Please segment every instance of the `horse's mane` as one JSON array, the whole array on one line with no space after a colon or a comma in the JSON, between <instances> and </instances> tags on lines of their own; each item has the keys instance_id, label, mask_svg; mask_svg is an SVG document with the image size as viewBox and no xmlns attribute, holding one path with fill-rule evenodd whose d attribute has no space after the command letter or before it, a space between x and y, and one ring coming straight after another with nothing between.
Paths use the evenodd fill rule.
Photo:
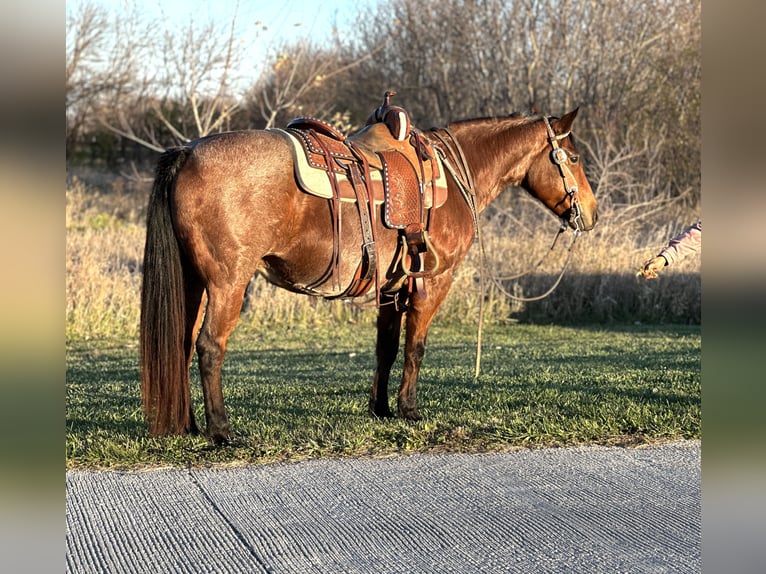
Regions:
<instances>
[{"instance_id":1,"label":"horse's mane","mask_svg":"<svg viewBox=\"0 0 766 574\"><path fill-rule=\"evenodd\" d=\"M517 111L505 116L487 116L462 119L449 122L448 127L452 127L459 128L465 126L479 126L484 129L497 130L505 130L511 127L528 123L533 123L541 118L541 116Z\"/></svg>"},{"instance_id":2,"label":"horse's mane","mask_svg":"<svg viewBox=\"0 0 766 574\"><path fill-rule=\"evenodd\" d=\"M531 139L533 130L521 129L515 129L533 125L542 118L542 116L518 112L505 116L486 117L458 120L449 124L448 129L463 133L468 140L464 146L478 150L475 160L480 164L486 164L490 165L496 162L503 149L521 146L526 147L532 144ZM491 136L492 146L487 145L488 138L485 136Z\"/></svg>"}]
</instances>

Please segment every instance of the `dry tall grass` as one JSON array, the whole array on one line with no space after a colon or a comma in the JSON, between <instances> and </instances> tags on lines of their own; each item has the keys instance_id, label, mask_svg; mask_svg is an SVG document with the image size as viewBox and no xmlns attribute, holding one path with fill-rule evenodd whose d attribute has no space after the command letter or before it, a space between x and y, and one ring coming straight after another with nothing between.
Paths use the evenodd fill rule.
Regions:
<instances>
[{"instance_id":1,"label":"dry tall grass","mask_svg":"<svg viewBox=\"0 0 766 574\"><path fill-rule=\"evenodd\" d=\"M648 322L701 323L700 256L692 257L666 270L659 280L648 282L634 277L640 263L657 252L671 236L699 216L695 210L671 203L648 205L641 209L604 205L597 229L579 238L575 244L572 260L559 286L550 296L538 302L522 303L510 299L504 292L530 297L542 293L553 284L566 259L571 232L560 238L554 250L548 250L558 227L558 221L519 190L507 191L484 215L482 229L486 258L485 320L497 322L515 321L604 323L609 322ZM130 185L120 178L86 184L74 177L66 189L66 338L137 337L145 210L149 184ZM258 278L254 280L240 323L246 326L288 324L310 325L341 321L374 323L375 312L341 301L325 301L280 290ZM440 313L440 320L476 322L480 299L479 249L475 246L456 274L454 286ZM542 264L520 280L493 282L489 278L515 275L534 267L545 256Z\"/></svg>"},{"instance_id":2,"label":"dry tall grass","mask_svg":"<svg viewBox=\"0 0 766 574\"><path fill-rule=\"evenodd\" d=\"M104 194L75 180L66 190L66 338L107 337L117 335L136 336L139 317L139 298L141 279L141 266L145 233L142 223L142 217L135 197L118 189Z\"/></svg>"}]
</instances>

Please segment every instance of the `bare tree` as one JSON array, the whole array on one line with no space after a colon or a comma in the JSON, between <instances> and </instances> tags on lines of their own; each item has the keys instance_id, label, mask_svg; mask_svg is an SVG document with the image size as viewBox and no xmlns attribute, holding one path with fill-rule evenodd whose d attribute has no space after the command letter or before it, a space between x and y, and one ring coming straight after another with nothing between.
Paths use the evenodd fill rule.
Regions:
<instances>
[{"instance_id":1,"label":"bare tree","mask_svg":"<svg viewBox=\"0 0 766 574\"><path fill-rule=\"evenodd\" d=\"M346 72L368 59L375 49L350 58L343 56L340 43L322 47L298 36L294 43L284 45L272 62L265 61L250 83L241 75L257 67L245 60L247 42L241 36L237 9L225 25L213 22L198 24L192 15L182 29L160 29L159 22L145 22L136 12L98 34L105 27L93 23L82 27L98 38L100 51L107 47L109 55L100 65L110 77L121 78L120 82L102 90L83 111L84 117L121 137L157 152L170 146L221 131L243 127L244 107L258 109L257 127L271 127L288 116L310 109L310 113L321 117L341 110L334 103L334 83ZM93 69L82 69L83 85L95 79ZM96 11L105 22L108 14ZM83 44L89 35L82 33Z\"/></svg>"},{"instance_id":2,"label":"bare tree","mask_svg":"<svg viewBox=\"0 0 766 574\"><path fill-rule=\"evenodd\" d=\"M105 12L92 4L86 3L75 13L67 14L66 45L66 83L65 92L67 115L67 129L66 140L68 153L72 144L78 137L87 116L87 109L96 90L103 89L97 79L98 73L94 68L97 53L103 44L107 18Z\"/></svg>"},{"instance_id":3,"label":"bare tree","mask_svg":"<svg viewBox=\"0 0 766 574\"><path fill-rule=\"evenodd\" d=\"M270 66L248 94L249 108L257 109L258 117L254 123L260 127L269 128L283 123L299 115L308 115L330 120L334 117L343 124L346 110L338 109L338 86L343 83L344 76L370 59L383 48L384 42L351 57L339 44L319 46L305 38L281 46ZM351 127L346 118L347 128Z\"/></svg>"},{"instance_id":4,"label":"bare tree","mask_svg":"<svg viewBox=\"0 0 766 574\"><path fill-rule=\"evenodd\" d=\"M66 35L66 68L65 89L66 111L66 149L68 158L76 143L80 138L101 98L109 92L119 91L126 81L125 76L117 72L110 59L115 57L115 52L108 53L109 35L115 24L105 9L90 2L82 3L75 11L67 14Z\"/></svg>"},{"instance_id":5,"label":"bare tree","mask_svg":"<svg viewBox=\"0 0 766 574\"><path fill-rule=\"evenodd\" d=\"M591 180L596 182L605 205L639 204L667 195L698 201L700 177L700 0L586 0L380 0L371 14L361 12L352 33L337 37L333 45L319 45L303 38L285 45L248 82L240 81L246 65L236 29L237 12L225 25L196 25L191 19L184 29L161 32L134 16L116 27L104 26L105 14L83 12L78 22L67 22L67 102L68 136L78 134L86 118L95 118L113 132L158 152L169 145L230 128L275 126L298 115L315 115L328 119L340 112L349 124L361 122L386 89L396 89L418 126L429 127L464 117L532 111L557 114L581 105L577 135L591 160Z\"/></svg>"},{"instance_id":6,"label":"bare tree","mask_svg":"<svg viewBox=\"0 0 766 574\"><path fill-rule=\"evenodd\" d=\"M140 93L142 85L141 64L146 58L146 48L155 36L154 25L144 25L137 10L113 15L101 6L86 2L67 15L66 115L67 119L67 159L86 131L91 138L111 124L130 107L129 103L135 94Z\"/></svg>"},{"instance_id":7,"label":"bare tree","mask_svg":"<svg viewBox=\"0 0 766 574\"><path fill-rule=\"evenodd\" d=\"M162 151L172 144L184 142L226 129L239 106L234 90L235 74L241 67L243 56L236 32L236 12L225 28L211 22L198 27L191 16L188 23L182 30L166 30L160 36L160 42L154 41L147 44L148 52L140 54L143 72L134 75L133 91L129 94L115 93L110 101L105 101L97 113L99 122L115 133L155 151ZM122 63L134 71L136 58L126 58ZM139 49L135 44L129 43L130 49Z\"/></svg>"},{"instance_id":8,"label":"bare tree","mask_svg":"<svg viewBox=\"0 0 766 574\"><path fill-rule=\"evenodd\" d=\"M606 203L637 204L666 195L699 198L700 134L700 0L644 0L630 3L617 0L384 0L378 5L375 19L359 19L357 43L363 47L379 42L382 37L391 38L388 46L357 75L356 84L363 84L363 76L386 78L388 86L399 90L416 121L427 126L465 117L523 111L562 113L581 105L577 134L587 152L593 154L591 179L602 185Z\"/></svg>"}]
</instances>

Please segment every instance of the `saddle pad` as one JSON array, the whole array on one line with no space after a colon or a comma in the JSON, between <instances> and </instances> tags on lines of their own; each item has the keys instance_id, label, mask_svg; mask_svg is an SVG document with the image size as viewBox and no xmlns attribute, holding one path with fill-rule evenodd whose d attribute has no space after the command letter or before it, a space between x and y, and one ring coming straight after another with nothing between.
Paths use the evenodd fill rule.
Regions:
<instances>
[{"instance_id":1,"label":"saddle pad","mask_svg":"<svg viewBox=\"0 0 766 574\"><path fill-rule=\"evenodd\" d=\"M332 199L333 195L332 185L325 169L313 167L308 161L303 147L300 141L288 131L277 128L270 128L266 131L278 133L290 144L292 154L296 183L305 192L326 199ZM437 154L438 172L434 193L430 192L431 182L426 183L426 209L443 205L447 198L447 183L445 170L440 159ZM372 183L374 200L376 204L382 204L385 200L383 180L383 171L371 168L370 175ZM356 202L356 196L351 183L344 173L336 173L342 201L347 202Z\"/></svg>"},{"instance_id":2,"label":"saddle pad","mask_svg":"<svg viewBox=\"0 0 766 574\"><path fill-rule=\"evenodd\" d=\"M313 167L309 164L302 146L298 139L289 132L278 128L271 128L267 131L280 133L289 142L291 147L294 167L294 173L298 186L306 193L327 199L333 199L333 189L326 170ZM342 201L351 202L356 202L356 196L351 183L344 173L338 173L337 177ZM382 172L375 170L370 173L374 189L379 187L379 192L375 190L375 202L379 204L384 202Z\"/></svg>"}]
</instances>

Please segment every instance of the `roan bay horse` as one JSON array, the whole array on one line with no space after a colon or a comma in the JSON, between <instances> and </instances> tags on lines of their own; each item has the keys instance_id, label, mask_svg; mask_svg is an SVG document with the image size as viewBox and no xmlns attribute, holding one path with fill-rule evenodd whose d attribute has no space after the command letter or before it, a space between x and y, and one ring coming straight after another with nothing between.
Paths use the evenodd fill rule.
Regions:
<instances>
[{"instance_id":1,"label":"roan bay horse","mask_svg":"<svg viewBox=\"0 0 766 574\"><path fill-rule=\"evenodd\" d=\"M224 133L205 137L165 152L159 160L148 209L140 324L141 385L145 418L153 436L199 432L191 404L189 371L196 348L203 389L207 435L214 444L226 444L230 431L222 389L221 372L228 339L237 322L248 282L259 272L275 285L302 293L311 284L313 294L330 297L338 294L333 281L317 284L335 257L341 262L339 284L349 284L358 265L363 237L359 212L353 203L341 205L343 229L341 245L335 245L333 213L328 200L303 192L296 184L293 155L283 132L267 130ZM376 366L369 402L372 416L392 417L388 399L389 376L397 354L403 320L406 315L403 373L398 393L398 416L411 420L421 419L416 404L416 385L429 327L453 280L453 273L475 240L475 217L508 186L521 186L577 232L590 230L597 221L597 205L570 134L577 109L559 118L520 115L459 121L422 134L446 158L448 195L445 204L430 212L428 257L438 257L438 270L422 279L423 288L413 289L397 257L401 258L399 232L384 225L379 209L373 220L379 274L379 312L377 320Z\"/></svg>"}]
</instances>

